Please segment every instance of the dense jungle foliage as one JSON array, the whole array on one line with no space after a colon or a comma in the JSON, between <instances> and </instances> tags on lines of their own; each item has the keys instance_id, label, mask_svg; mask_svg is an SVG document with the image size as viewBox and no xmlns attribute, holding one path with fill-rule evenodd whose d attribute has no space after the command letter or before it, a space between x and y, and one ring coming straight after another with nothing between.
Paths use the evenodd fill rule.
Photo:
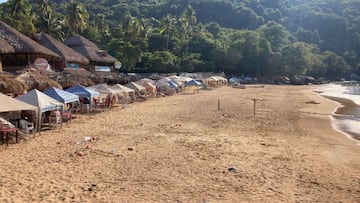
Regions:
<instances>
[{"instance_id":1,"label":"dense jungle foliage","mask_svg":"<svg viewBox=\"0 0 360 203\"><path fill-rule=\"evenodd\" d=\"M61 40L77 33L96 43L122 62L126 71L151 72L209 71L251 76L306 75L331 79L338 79L352 73L360 74L360 0L192 0L81 0L77 1L53 0L10 0L0 6L1 12L0 19L24 33L30 35L35 32L44 31Z\"/></svg>"}]
</instances>

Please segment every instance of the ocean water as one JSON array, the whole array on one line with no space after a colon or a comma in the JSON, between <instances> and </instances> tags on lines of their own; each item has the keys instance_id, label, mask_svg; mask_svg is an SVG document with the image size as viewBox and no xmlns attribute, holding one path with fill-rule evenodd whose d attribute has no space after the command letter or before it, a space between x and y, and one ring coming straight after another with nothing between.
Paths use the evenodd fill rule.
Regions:
<instances>
[{"instance_id":1,"label":"ocean water","mask_svg":"<svg viewBox=\"0 0 360 203\"><path fill-rule=\"evenodd\" d=\"M336 109L335 109L331 117L332 123L333 128L347 136L350 139L356 142L360 146L360 84L356 82L343 82L341 83L333 83L325 85L318 89L318 92L320 92L320 95L333 100L339 103L341 105Z\"/></svg>"}]
</instances>

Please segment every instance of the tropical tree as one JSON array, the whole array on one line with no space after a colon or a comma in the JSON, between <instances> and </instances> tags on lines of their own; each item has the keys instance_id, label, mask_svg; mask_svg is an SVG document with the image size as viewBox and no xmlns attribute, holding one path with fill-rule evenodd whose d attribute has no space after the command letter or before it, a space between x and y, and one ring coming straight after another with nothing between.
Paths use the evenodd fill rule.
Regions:
<instances>
[{"instance_id":1,"label":"tropical tree","mask_svg":"<svg viewBox=\"0 0 360 203\"><path fill-rule=\"evenodd\" d=\"M31 34L35 33L36 30L34 24L34 20L35 20L31 13L32 9L32 7L30 3L26 0L9 0L4 6L4 10L3 17L5 22L6 22L17 30L27 35L31 35Z\"/></svg>"},{"instance_id":2,"label":"tropical tree","mask_svg":"<svg viewBox=\"0 0 360 203\"><path fill-rule=\"evenodd\" d=\"M65 24L62 14L53 11L53 10L49 2L49 0L40 0L36 5L35 10L38 12L36 12L38 19L37 28L41 31L45 32L60 40L64 40L65 34L62 30Z\"/></svg>"},{"instance_id":3,"label":"tropical tree","mask_svg":"<svg viewBox=\"0 0 360 203\"><path fill-rule=\"evenodd\" d=\"M144 28L140 22L137 18L130 15L129 15L127 20L124 26L125 34L127 38L130 43L134 40L135 40L141 35Z\"/></svg>"},{"instance_id":4,"label":"tropical tree","mask_svg":"<svg viewBox=\"0 0 360 203\"><path fill-rule=\"evenodd\" d=\"M193 27L196 23L197 17L196 19L196 14L193 8L189 5L185 12L184 11L179 20L181 27L182 32L186 41L185 54L187 54L189 42L193 31Z\"/></svg>"},{"instance_id":5,"label":"tropical tree","mask_svg":"<svg viewBox=\"0 0 360 203\"><path fill-rule=\"evenodd\" d=\"M79 2L72 0L66 5L65 23L69 30L67 34L68 35L81 33L87 26L87 22L89 18L89 15L85 6L85 5Z\"/></svg>"},{"instance_id":6,"label":"tropical tree","mask_svg":"<svg viewBox=\"0 0 360 203\"><path fill-rule=\"evenodd\" d=\"M165 50L168 50L169 41L172 36L175 35L176 26L175 26L177 22L176 18L169 14L164 18L163 17L162 23L162 27L160 31L160 35L166 35L166 45Z\"/></svg>"}]
</instances>

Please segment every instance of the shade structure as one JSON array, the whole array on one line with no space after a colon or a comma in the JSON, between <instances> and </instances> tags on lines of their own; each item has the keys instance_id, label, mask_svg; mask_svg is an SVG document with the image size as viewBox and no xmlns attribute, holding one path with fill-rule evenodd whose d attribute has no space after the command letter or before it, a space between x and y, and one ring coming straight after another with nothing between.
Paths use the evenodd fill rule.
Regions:
<instances>
[{"instance_id":1,"label":"shade structure","mask_svg":"<svg viewBox=\"0 0 360 203\"><path fill-rule=\"evenodd\" d=\"M8 44L6 40L2 38L0 38L0 54L9 53L14 53L15 51L13 47L9 44Z\"/></svg>"},{"instance_id":2,"label":"shade structure","mask_svg":"<svg viewBox=\"0 0 360 203\"><path fill-rule=\"evenodd\" d=\"M50 56L54 57L58 59L62 59L61 58L60 56L49 49L41 45L35 41L31 39L5 23L1 21L0 22L0 38L6 40L7 44L8 44L13 47L15 53L36 54L38 54L46 56Z\"/></svg>"},{"instance_id":3,"label":"shade structure","mask_svg":"<svg viewBox=\"0 0 360 203\"><path fill-rule=\"evenodd\" d=\"M61 108L63 108L63 104L56 100L41 92L36 89L33 90L17 97L16 98L16 99L38 107L41 113L44 112L53 110Z\"/></svg>"},{"instance_id":4,"label":"shade structure","mask_svg":"<svg viewBox=\"0 0 360 203\"><path fill-rule=\"evenodd\" d=\"M231 84L240 83L241 80L240 79L236 77L233 77L229 79L229 83Z\"/></svg>"},{"instance_id":5,"label":"shade structure","mask_svg":"<svg viewBox=\"0 0 360 203\"><path fill-rule=\"evenodd\" d=\"M171 81L169 83L171 88L175 88L175 89L179 88L179 84L178 86L175 82Z\"/></svg>"},{"instance_id":6,"label":"shade structure","mask_svg":"<svg viewBox=\"0 0 360 203\"><path fill-rule=\"evenodd\" d=\"M55 87L51 87L44 91L44 95L45 94L51 97L56 100L65 104L73 102L75 102L79 101L79 96L75 94L71 93L67 91L62 90Z\"/></svg>"},{"instance_id":7,"label":"shade structure","mask_svg":"<svg viewBox=\"0 0 360 203\"><path fill-rule=\"evenodd\" d=\"M152 92L156 92L156 85L155 87L154 82L149 82L151 81L147 80L141 79L143 80L136 81L135 83L140 85L146 88L147 91Z\"/></svg>"},{"instance_id":8,"label":"shade structure","mask_svg":"<svg viewBox=\"0 0 360 203\"><path fill-rule=\"evenodd\" d=\"M125 86L131 89L132 89L137 93L142 92L146 92L146 88L142 86L135 83L135 82L131 82L125 85Z\"/></svg>"},{"instance_id":9,"label":"shade structure","mask_svg":"<svg viewBox=\"0 0 360 203\"><path fill-rule=\"evenodd\" d=\"M83 97L100 97L100 93L94 90L88 88L78 84L76 85L71 87L65 90L66 91L77 95L82 98Z\"/></svg>"},{"instance_id":10,"label":"shade structure","mask_svg":"<svg viewBox=\"0 0 360 203\"><path fill-rule=\"evenodd\" d=\"M19 100L38 107L39 109L37 119L38 117L38 124L37 129L40 130L41 123L42 119L42 113L48 111L50 111L58 109L63 109L63 104L56 100L39 91L36 89L33 90L23 95L17 97L15 98Z\"/></svg>"},{"instance_id":11,"label":"shade structure","mask_svg":"<svg viewBox=\"0 0 360 203\"><path fill-rule=\"evenodd\" d=\"M28 88L28 87L25 83L15 80L15 76L11 74L0 73L0 92L5 93L10 93L21 94L25 92Z\"/></svg>"},{"instance_id":12,"label":"shade structure","mask_svg":"<svg viewBox=\"0 0 360 203\"><path fill-rule=\"evenodd\" d=\"M115 85L109 87L116 89L119 89L128 94L134 93L136 92L132 89L125 86L119 84L115 84Z\"/></svg>"},{"instance_id":13,"label":"shade structure","mask_svg":"<svg viewBox=\"0 0 360 203\"><path fill-rule=\"evenodd\" d=\"M107 53L107 51L99 49L96 44L92 42L84 37L80 35L75 35L71 37L64 41L65 44L84 56L93 62L114 63L118 60L117 59Z\"/></svg>"},{"instance_id":14,"label":"shade structure","mask_svg":"<svg viewBox=\"0 0 360 203\"><path fill-rule=\"evenodd\" d=\"M118 89L111 88L111 87L105 84L99 84L92 86L88 87L88 88L96 91L100 93L114 95L118 94L122 94L123 92L122 90Z\"/></svg>"},{"instance_id":15,"label":"shade structure","mask_svg":"<svg viewBox=\"0 0 360 203\"><path fill-rule=\"evenodd\" d=\"M88 64L89 60L84 56L77 52L60 41L54 38L50 35L43 32L41 32L35 35L35 39L38 43L51 50L60 56L67 62L77 63L84 64Z\"/></svg>"},{"instance_id":16,"label":"shade structure","mask_svg":"<svg viewBox=\"0 0 360 203\"><path fill-rule=\"evenodd\" d=\"M191 80L187 82L186 81L185 86L200 86L201 84L201 83L195 80Z\"/></svg>"},{"instance_id":17,"label":"shade structure","mask_svg":"<svg viewBox=\"0 0 360 203\"><path fill-rule=\"evenodd\" d=\"M8 112L25 110L29 110L38 111L38 107L27 103L0 93L0 112Z\"/></svg>"}]
</instances>

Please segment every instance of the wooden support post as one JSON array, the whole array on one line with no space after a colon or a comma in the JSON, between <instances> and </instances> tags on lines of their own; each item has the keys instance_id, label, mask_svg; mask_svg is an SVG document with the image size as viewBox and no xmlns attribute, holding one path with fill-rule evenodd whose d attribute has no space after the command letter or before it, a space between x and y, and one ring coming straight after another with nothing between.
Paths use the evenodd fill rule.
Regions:
<instances>
[{"instance_id":1,"label":"wooden support post","mask_svg":"<svg viewBox=\"0 0 360 203\"><path fill-rule=\"evenodd\" d=\"M220 99L218 99L218 110L220 110Z\"/></svg>"},{"instance_id":2,"label":"wooden support post","mask_svg":"<svg viewBox=\"0 0 360 203\"><path fill-rule=\"evenodd\" d=\"M253 99L254 105L253 114L255 118L256 112L256 99Z\"/></svg>"}]
</instances>

